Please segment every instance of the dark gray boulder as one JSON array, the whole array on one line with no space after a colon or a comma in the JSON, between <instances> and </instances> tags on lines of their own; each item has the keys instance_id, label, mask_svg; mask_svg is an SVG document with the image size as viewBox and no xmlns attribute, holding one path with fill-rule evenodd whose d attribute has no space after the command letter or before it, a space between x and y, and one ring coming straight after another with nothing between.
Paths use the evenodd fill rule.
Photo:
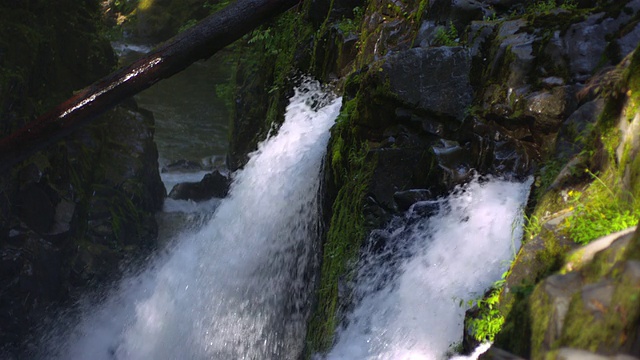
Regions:
<instances>
[{"instance_id":1,"label":"dark gray boulder","mask_svg":"<svg viewBox=\"0 0 640 360\"><path fill-rule=\"evenodd\" d=\"M223 175L220 171L216 170L211 173L206 174L200 182L187 182L178 184L173 187L168 196L173 199L180 200L192 200L197 202L207 200L213 198L222 198L227 195L232 180L227 176Z\"/></svg>"},{"instance_id":2,"label":"dark gray boulder","mask_svg":"<svg viewBox=\"0 0 640 360\"><path fill-rule=\"evenodd\" d=\"M610 65L619 61L636 47L640 36L640 32L637 25L630 30L621 38L615 42L618 46L618 55L607 51L610 45L609 38L620 32L624 27L630 25L640 9L640 1L633 0L627 2L623 10L614 17L609 17L604 13L593 14L583 21L572 25L564 35L563 42L566 57L569 61L571 75L575 81L585 81L592 75L594 71L603 66Z\"/></svg>"},{"instance_id":3,"label":"dark gray boulder","mask_svg":"<svg viewBox=\"0 0 640 360\"><path fill-rule=\"evenodd\" d=\"M416 48L394 54L388 58L382 67L382 71L389 81L390 91L402 101L428 112L460 120L464 117L466 108L471 104L473 92L470 84L469 75L471 63L469 54L467 49L460 47L439 47L427 49Z\"/></svg>"},{"instance_id":4,"label":"dark gray boulder","mask_svg":"<svg viewBox=\"0 0 640 360\"><path fill-rule=\"evenodd\" d=\"M536 40L536 36L523 30L528 24L526 20L522 19L515 19L517 20L506 21L499 27L496 38L499 43L496 53L490 66L490 74L494 77L498 77L506 80L506 84L508 88L519 88L528 84L528 78L533 68L535 60L533 45Z\"/></svg>"},{"instance_id":5,"label":"dark gray boulder","mask_svg":"<svg viewBox=\"0 0 640 360\"><path fill-rule=\"evenodd\" d=\"M594 124L600 115L604 106L604 102L601 98L587 102L581 106L575 111L563 122L557 137L555 152L557 157L563 159L568 159L582 151L584 144L581 140L585 139L591 130L590 125Z\"/></svg>"},{"instance_id":6,"label":"dark gray boulder","mask_svg":"<svg viewBox=\"0 0 640 360\"><path fill-rule=\"evenodd\" d=\"M525 114L534 118L534 125L539 131L548 132L557 130L559 126L563 121L568 116L576 109L577 105L574 88L571 86L559 86L549 90L545 90L532 93L525 98Z\"/></svg>"}]
</instances>

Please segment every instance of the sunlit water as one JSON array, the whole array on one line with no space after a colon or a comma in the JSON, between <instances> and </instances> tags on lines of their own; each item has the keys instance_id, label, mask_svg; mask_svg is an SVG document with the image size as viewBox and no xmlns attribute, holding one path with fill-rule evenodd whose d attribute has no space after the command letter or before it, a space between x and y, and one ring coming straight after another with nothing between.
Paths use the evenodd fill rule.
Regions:
<instances>
[{"instance_id":1,"label":"sunlit water","mask_svg":"<svg viewBox=\"0 0 640 360\"><path fill-rule=\"evenodd\" d=\"M438 201L417 203L403 217L395 218L386 229L374 231L368 241L369 247L362 256L355 286L355 305L338 333L337 342L326 358L333 360L372 359L405 360L432 360L448 358L453 348L462 341L464 315L469 300L478 299L505 271L519 246L522 230L520 223L522 215L521 209L527 198L531 182L520 183L491 178L475 181L454 191L450 196Z\"/></svg>"},{"instance_id":2,"label":"sunlit water","mask_svg":"<svg viewBox=\"0 0 640 360\"><path fill-rule=\"evenodd\" d=\"M228 197L213 206L215 213L200 229L186 230L177 237L162 255L158 255L139 275L127 277L100 305L87 308L76 321L60 320L56 329L46 337L39 356L43 358L82 359L295 359L302 349L313 281L312 271L317 264L318 202L319 173L329 137L329 130L339 111L341 101L322 92L317 83L307 83L291 100L284 123L276 135L260 145L244 169L236 174ZM189 211L187 202L167 204L167 211Z\"/></svg>"}]
</instances>

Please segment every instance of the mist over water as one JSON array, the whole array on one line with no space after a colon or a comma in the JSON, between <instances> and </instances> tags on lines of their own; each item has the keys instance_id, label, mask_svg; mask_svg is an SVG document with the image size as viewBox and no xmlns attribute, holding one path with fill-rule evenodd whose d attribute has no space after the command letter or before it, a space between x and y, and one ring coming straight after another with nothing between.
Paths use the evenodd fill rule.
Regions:
<instances>
[{"instance_id":1,"label":"mist over water","mask_svg":"<svg viewBox=\"0 0 640 360\"><path fill-rule=\"evenodd\" d=\"M368 359L408 360L432 360L448 358L453 347L462 341L464 315L468 300L480 298L493 282L500 279L520 245L522 209L526 201L531 181L521 183L490 178L482 180L477 179L455 191L442 200L417 203L403 217L395 218L386 229L374 231L368 241L369 247L361 259L355 283L355 304L337 335L337 342L326 358L332 360Z\"/></svg>"},{"instance_id":2,"label":"mist over water","mask_svg":"<svg viewBox=\"0 0 640 360\"><path fill-rule=\"evenodd\" d=\"M236 174L228 197L214 206L216 212L201 228L184 231L138 275L128 277L99 305L86 308L76 321L60 320L56 329L44 337L39 358L79 359L295 359L302 349L310 296L313 289L311 273L317 265L318 203L319 173L329 137L329 131L340 109L341 101L323 92L317 83L307 81L290 100L284 123L276 135L261 144L244 169ZM184 203L171 203L166 206L168 211L190 211Z\"/></svg>"}]
</instances>

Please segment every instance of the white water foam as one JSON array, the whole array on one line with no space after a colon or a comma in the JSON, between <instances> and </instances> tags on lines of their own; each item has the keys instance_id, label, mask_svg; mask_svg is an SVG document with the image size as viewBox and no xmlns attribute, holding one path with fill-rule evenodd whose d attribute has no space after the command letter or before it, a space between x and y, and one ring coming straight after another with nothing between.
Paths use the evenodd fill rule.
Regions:
<instances>
[{"instance_id":1,"label":"white water foam","mask_svg":"<svg viewBox=\"0 0 640 360\"><path fill-rule=\"evenodd\" d=\"M39 356L43 358L90 359L293 359L301 352L306 324L310 269L314 266L318 228L318 194L320 168L329 137L329 131L339 111L341 99L332 99L322 91L317 83L309 82L296 92L287 109L286 118L277 135L260 145L244 169L236 174L229 196L220 203L213 217L202 229L181 235L166 252L151 263L141 274L127 278L101 305L84 311L79 321L67 331L64 323L59 324L56 334L50 334Z\"/></svg>"},{"instance_id":2,"label":"white water foam","mask_svg":"<svg viewBox=\"0 0 640 360\"><path fill-rule=\"evenodd\" d=\"M517 183L492 178L483 180L476 180L458 189L445 199L417 204L402 218L395 219L387 229L373 232L369 240L369 248L362 258L355 286L355 307L346 318L346 325L338 331L337 342L326 358L331 360L352 359L434 360L447 358L454 345L462 341L464 313L467 309L467 301L479 298L506 269L520 243L522 232L520 223L522 216L521 209L527 198L531 182Z\"/></svg>"}]
</instances>

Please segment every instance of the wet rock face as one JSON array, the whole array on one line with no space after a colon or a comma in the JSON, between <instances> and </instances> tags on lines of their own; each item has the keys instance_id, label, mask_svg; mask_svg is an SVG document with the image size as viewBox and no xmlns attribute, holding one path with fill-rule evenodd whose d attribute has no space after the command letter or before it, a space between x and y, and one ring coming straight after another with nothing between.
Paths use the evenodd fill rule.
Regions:
<instances>
[{"instance_id":1,"label":"wet rock face","mask_svg":"<svg viewBox=\"0 0 640 360\"><path fill-rule=\"evenodd\" d=\"M376 157L377 161L377 165L373 173L370 188L370 190L378 203L382 205L387 209L395 209L396 206L394 198L394 194L407 189L426 188L428 185L426 173L422 171L430 166L430 162L433 158L426 147L422 149L381 149L373 150L371 155Z\"/></svg>"},{"instance_id":2,"label":"wet rock face","mask_svg":"<svg viewBox=\"0 0 640 360\"><path fill-rule=\"evenodd\" d=\"M405 102L414 106L419 109L460 120L464 117L466 108L471 104L472 92L469 79L470 63L470 58L467 50L461 47L441 47L429 49L416 48L398 53L388 58L382 68L389 81L390 91Z\"/></svg>"},{"instance_id":3,"label":"wet rock face","mask_svg":"<svg viewBox=\"0 0 640 360\"><path fill-rule=\"evenodd\" d=\"M417 48L399 52L388 57L379 69L371 69L368 76L377 79L374 83L366 83L360 86L360 95L368 106L375 107L358 114L357 124L367 130L361 134L367 139L380 144L370 151L370 157L376 161L369 189L376 203L387 211L396 211L402 208L406 209L413 198L400 195L412 189L429 189L431 196L437 196L459 184L469 180L474 174L487 172L527 174L535 154L531 146L521 144L531 140L526 127L511 131L494 123L466 116L474 94L470 82L471 58L467 50L460 47L440 47L431 49Z\"/></svg>"},{"instance_id":4,"label":"wet rock face","mask_svg":"<svg viewBox=\"0 0 640 360\"><path fill-rule=\"evenodd\" d=\"M431 49L417 48L400 52L387 58L382 66L353 76L362 78L357 92L353 132L363 141L368 141L371 148L367 156L376 164L372 171L368 188L372 201L367 203L367 211L370 215L391 213L407 208L421 197L407 196L416 193L429 194L430 198L437 197L456 185L469 181L476 173L515 174L524 176L529 173L537 153L528 122L507 128L492 121L466 115L473 93L469 80L470 60L467 52L461 48L442 47ZM380 221L368 220L368 224Z\"/></svg>"},{"instance_id":5,"label":"wet rock face","mask_svg":"<svg viewBox=\"0 0 640 360\"><path fill-rule=\"evenodd\" d=\"M226 164L232 172L244 166L248 160L248 154L257 148L258 140L266 134L271 124L265 124L265 117L267 112L269 99L267 91L264 86L267 83L269 74L264 71L257 71L249 67L245 67L241 65L238 70L237 75L237 82L239 89L236 93L234 108L235 115L232 121L232 136L230 140Z\"/></svg>"}]
</instances>

